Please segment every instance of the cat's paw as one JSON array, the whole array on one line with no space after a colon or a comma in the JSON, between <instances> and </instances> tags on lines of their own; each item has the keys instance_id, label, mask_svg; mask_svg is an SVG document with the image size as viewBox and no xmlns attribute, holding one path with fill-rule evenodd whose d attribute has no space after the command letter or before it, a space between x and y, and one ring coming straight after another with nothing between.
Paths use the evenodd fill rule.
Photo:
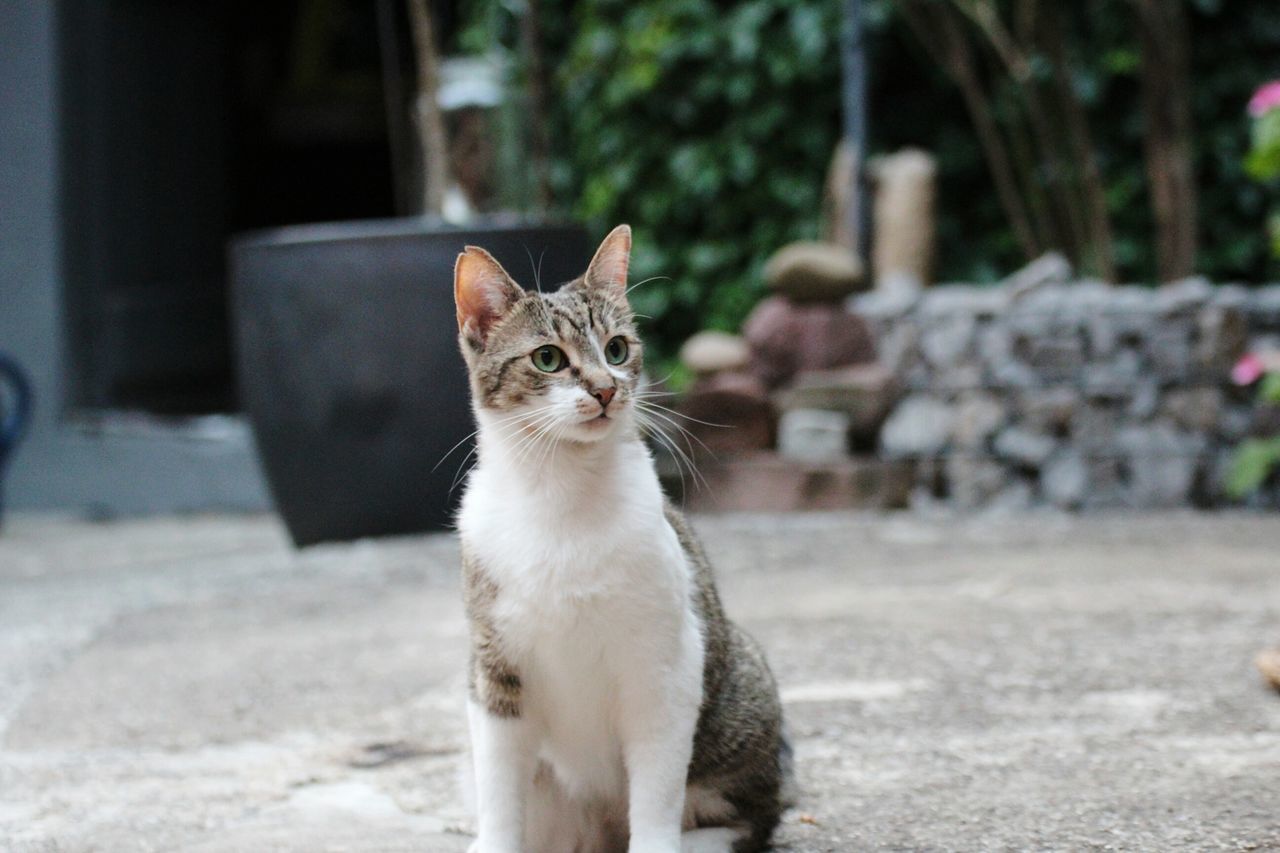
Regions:
<instances>
[{"instance_id":1,"label":"cat's paw","mask_svg":"<svg viewBox=\"0 0 1280 853\"><path fill-rule=\"evenodd\" d=\"M680 853L732 853L735 843L743 837L743 833L737 829L724 827L698 829L686 832L682 835Z\"/></svg>"},{"instance_id":2,"label":"cat's paw","mask_svg":"<svg viewBox=\"0 0 1280 853\"><path fill-rule=\"evenodd\" d=\"M628 853L682 853L682 847L679 841L656 840L632 838L628 848Z\"/></svg>"},{"instance_id":3,"label":"cat's paw","mask_svg":"<svg viewBox=\"0 0 1280 853\"><path fill-rule=\"evenodd\" d=\"M468 853L519 853L513 848L510 849L497 845L482 843L481 839L477 839L472 842L468 848Z\"/></svg>"},{"instance_id":4,"label":"cat's paw","mask_svg":"<svg viewBox=\"0 0 1280 853\"><path fill-rule=\"evenodd\" d=\"M480 836L476 837L467 848L467 853L522 853L524 846L520 839L519 833L513 836L509 835L501 836L497 838Z\"/></svg>"}]
</instances>

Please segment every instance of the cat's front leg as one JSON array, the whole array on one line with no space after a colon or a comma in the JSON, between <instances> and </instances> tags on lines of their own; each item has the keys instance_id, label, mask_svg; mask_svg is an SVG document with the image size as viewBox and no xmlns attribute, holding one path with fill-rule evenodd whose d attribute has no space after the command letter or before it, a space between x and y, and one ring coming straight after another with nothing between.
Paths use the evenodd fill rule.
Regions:
<instances>
[{"instance_id":1,"label":"cat's front leg","mask_svg":"<svg viewBox=\"0 0 1280 853\"><path fill-rule=\"evenodd\" d=\"M505 650L494 612L501 590L475 558L464 537L463 546L463 585L471 639L468 714L474 771L478 836L471 853L518 853L524 846L524 807L527 790L532 781L536 746L525 706L524 685L519 670Z\"/></svg>"},{"instance_id":2,"label":"cat's front leg","mask_svg":"<svg viewBox=\"0 0 1280 853\"><path fill-rule=\"evenodd\" d=\"M527 790L532 778L534 749L528 721L517 716L499 716L473 699L468 704L469 729L471 733L477 808L477 839L470 849L471 853L519 853L523 848L524 824L524 807Z\"/></svg>"},{"instance_id":3,"label":"cat's front leg","mask_svg":"<svg viewBox=\"0 0 1280 853\"><path fill-rule=\"evenodd\" d=\"M630 853L678 853L681 849L681 827L688 772L702 691L702 640L691 620L681 628L680 648L675 660L665 666L654 660L649 667L637 667L622 684L620 725L629 784Z\"/></svg>"}]
</instances>

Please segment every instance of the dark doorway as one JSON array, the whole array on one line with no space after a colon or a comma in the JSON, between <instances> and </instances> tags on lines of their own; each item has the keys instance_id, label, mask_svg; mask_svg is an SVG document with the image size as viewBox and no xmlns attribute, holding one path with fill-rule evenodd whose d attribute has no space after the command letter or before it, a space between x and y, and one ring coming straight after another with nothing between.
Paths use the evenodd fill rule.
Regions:
<instances>
[{"instance_id":1,"label":"dark doorway","mask_svg":"<svg viewBox=\"0 0 1280 853\"><path fill-rule=\"evenodd\" d=\"M274 3L179 0L64 0L59 7L59 60L62 110L63 222L71 407L78 409L129 409L176 415L234 411L236 406L227 318L226 239L247 229L306 222L391 216L395 211L376 4L359 0L298 0Z\"/></svg>"}]
</instances>

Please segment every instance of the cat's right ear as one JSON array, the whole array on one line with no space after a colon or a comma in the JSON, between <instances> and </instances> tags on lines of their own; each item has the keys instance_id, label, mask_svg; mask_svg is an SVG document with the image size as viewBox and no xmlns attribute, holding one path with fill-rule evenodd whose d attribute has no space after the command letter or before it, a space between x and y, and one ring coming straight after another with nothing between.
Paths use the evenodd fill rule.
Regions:
<instances>
[{"instance_id":1,"label":"cat's right ear","mask_svg":"<svg viewBox=\"0 0 1280 853\"><path fill-rule=\"evenodd\" d=\"M478 247L467 245L456 261L454 276L454 288L458 327L467 339L483 347L492 325L509 311L514 304L524 297L524 292L489 253Z\"/></svg>"},{"instance_id":2,"label":"cat's right ear","mask_svg":"<svg viewBox=\"0 0 1280 853\"><path fill-rule=\"evenodd\" d=\"M632 241L631 229L627 224L623 224L614 228L606 237L599 247L588 267L584 280L588 285L603 288L617 297L625 299Z\"/></svg>"}]
</instances>

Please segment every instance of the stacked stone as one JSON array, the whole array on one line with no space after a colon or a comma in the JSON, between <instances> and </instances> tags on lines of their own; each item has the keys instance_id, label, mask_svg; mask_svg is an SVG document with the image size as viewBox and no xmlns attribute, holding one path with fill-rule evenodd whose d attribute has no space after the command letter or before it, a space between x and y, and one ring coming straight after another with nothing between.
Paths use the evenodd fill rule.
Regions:
<instances>
[{"instance_id":1,"label":"stacked stone","mask_svg":"<svg viewBox=\"0 0 1280 853\"><path fill-rule=\"evenodd\" d=\"M896 385L893 375L878 364L872 329L865 319L846 309L843 302L864 286L863 270L857 258L848 249L828 243L795 243L777 252L765 266L765 281L773 294L757 306L744 325L744 334L750 346L752 371L765 383L780 414L777 450L785 457L811 462L838 461L858 449L873 446L876 433L894 400Z\"/></svg>"},{"instance_id":2,"label":"stacked stone","mask_svg":"<svg viewBox=\"0 0 1280 853\"><path fill-rule=\"evenodd\" d=\"M775 442L776 415L764 384L749 371L750 349L743 337L715 331L704 331L687 340L680 350L681 361L695 376L694 384L680 402L681 426L691 436L689 451L716 454L745 452L770 448Z\"/></svg>"},{"instance_id":3,"label":"stacked stone","mask_svg":"<svg viewBox=\"0 0 1280 853\"><path fill-rule=\"evenodd\" d=\"M1229 450L1253 429L1252 394L1230 386L1229 369L1247 346L1263 346L1270 335L1280 340L1280 286L1254 291L1193 278L1152 289L1072 279L1070 265L1050 254L994 288L949 285L917 294L866 294L850 304L874 325L883 361L908 391L884 424L879 444L886 457L917 459L917 494L925 499L944 498L961 507L993 506L1014 508L1045 502L1064 508L1126 507L1147 508L1216 502Z\"/></svg>"},{"instance_id":4,"label":"stacked stone","mask_svg":"<svg viewBox=\"0 0 1280 853\"><path fill-rule=\"evenodd\" d=\"M828 508L901 502L883 497L890 485L905 493L901 464L886 474L873 458L857 464L851 454L874 452L879 428L898 396L894 373L877 363L873 331L867 321L845 307L846 300L863 286L862 266L848 249L828 243L796 243L782 249L767 263L763 274L772 294L758 305L745 322L742 338L706 331L690 339L681 350L681 359L697 378L679 406L687 427L722 460L703 469L714 480L720 506L757 509Z\"/></svg>"}]
</instances>

